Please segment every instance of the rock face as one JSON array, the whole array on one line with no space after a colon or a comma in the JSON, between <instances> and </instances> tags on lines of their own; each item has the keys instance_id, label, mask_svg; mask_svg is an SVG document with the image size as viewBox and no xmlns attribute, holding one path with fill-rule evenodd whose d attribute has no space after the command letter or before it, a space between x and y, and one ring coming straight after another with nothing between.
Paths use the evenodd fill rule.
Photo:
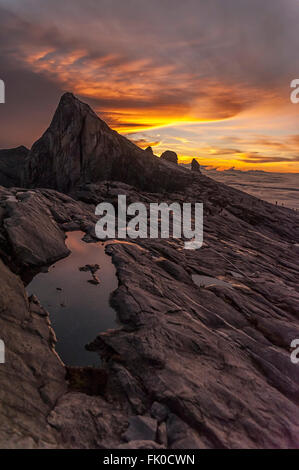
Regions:
<instances>
[{"instance_id":1,"label":"rock face","mask_svg":"<svg viewBox=\"0 0 299 470\"><path fill-rule=\"evenodd\" d=\"M64 378L65 374L64 367L54 351L55 336L53 331L50 327L48 315L39 304L37 299L28 300L22 282L0 260L0 274L1 278L0 289L1 310L0 321L1 337L4 341L6 349L6 362L0 368L0 413L1 417L0 432L0 448L17 448L54 447L57 443L57 432L46 422L46 417L58 398L67 391L67 384Z\"/></svg>"},{"instance_id":2,"label":"rock face","mask_svg":"<svg viewBox=\"0 0 299 470\"><path fill-rule=\"evenodd\" d=\"M155 441L157 432L157 421L150 417L138 416L134 416L129 419L129 426L123 436L124 440L128 442L133 441L138 441L142 440Z\"/></svg>"},{"instance_id":3,"label":"rock face","mask_svg":"<svg viewBox=\"0 0 299 470\"><path fill-rule=\"evenodd\" d=\"M151 146L149 146L144 150L147 152L148 152L153 155L153 150Z\"/></svg>"},{"instance_id":4,"label":"rock face","mask_svg":"<svg viewBox=\"0 0 299 470\"><path fill-rule=\"evenodd\" d=\"M298 405L299 380L297 366L290 362L290 345L292 338L299 337L297 306L299 300L298 283L299 271L292 259L298 256L299 248L294 243L298 238L298 217L292 210L278 211L272 205L213 182L203 176L200 187L195 184L182 194L168 195L170 200L205 200L205 245L198 251L183 250L180 241L144 240L128 244L113 244L108 248L116 265L120 286L113 296L113 304L127 329L101 335L89 346L104 356L109 364L115 359L119 364L113 366L114 378L135 404L137 398L133 393L137 384L142 384L142 392L136 392L147 411L151 402L156 402L150 408L151 415L160 421L162 435L165 422L169 448L248 448L298 447L299 416ZM227 281L228 286L197 287L192 281L192 273L215 277ZM243 276L241 280L232 275L232 266ZM173 265L180 267L180 271L172 269Z\"/></svg>"},{"instance_id":5,"label":"rock face","mask_svg":"<svg viewBox=\"0 0 299 470\"><path fill-rule=\"evenodd\" d=\"M99 163L104 154L97 154L99 140L105 149L114 144L110 132L85 106L67 94L50 130L31 154L31 175L40 185L37 163L43 166L45 181L55 186L71 181L73 197L51 189L0 188L0 334L6 345L6 363L0 365L0 447L28 448L182 448L298 448L299 422L299 383L298 366L290 361L290 343L299 336L298 308L299 298L298 267L299 217L294 211L275 206L207 178L178 168L168 162L155 162L147 176L156 174L163 189L162 180L170 175L189 184L166 194L137 189L136 182L146 182L136 177L143 165L145 152L139 150L135 157L118 155L113 162L132 161L136 163L134 179L133 167L122 177L134 180L134 187L118 181L86 183L76 188L71 156L81 142L84 149L79 181L91 164L86 148L94 149ZM95 204L107 200L116 206L118 194L126 194L128 202L204 202L204 244L200 250L184 250L182 239L145 239L107 242L106 250L116 267L119 284L111 299L120 321L119 328L95 336L87 347L96 352L103 358L103 368L93 372L84 368L66 368L55 352L55 337L48 314L35 297L28 298L19 275L24 279L27 270L66 255L64 231L82 229L88 242L94 242ZM193 282L193 274L215 278L225 282L199 287ZM78 137L76 127L85 113L89 131ZM71 174L70 179L58 162L58 154ZM110 160L107 164L108 175L114 174ZM96 134L89 133L93 124L97 130ZM75 106L76 114L72 115L70 107ZM60 180L58 168L64 174ZM64 125L66 133L59 134Z\"/></svg>"},{"instance_id":6,"label":"rock face","mask_svg":"<svg viewBox=\"0 0 299 470\"><path fill-rule=\"evenodd\" d=\"M41 266L49 264L64 256L68 256L69 252L64 243L65 236L53 219L50 210L45 204L42 196L36 193L27 193L21 192L16 194L16 201L11 201L8 206L7 216L4 221L4 226L10 243L13 248L13 253L14 259L17 263L27 267L31 266Z\"/></svg>"},{"instance_id":7,"label":"rock face","mask_svg":"<svg viewBox=\"0 0 299 470\"><path fill-rule=\"evenodd\" d=\"M160 157L163 160L167 161L171 163L177 164L178 162L178 158L176 153L172 151L166 150L168 151L163 152Z\"/></svg>"},{"instance_id":8,"label":"rock face","mask_svg":"<svg viewBox=\"0 0 299 470\"><path fill-rule=\"evenodd\" d=\"M97 116L88 105L81 102L70 93L66 93L61 99L50 126L44 134L33 146L26 160L26 164L22 182L24 187L43 187L56 189L63 192L68 192L81 183L98 182L104 180L114 180L123 181L142 189L150 189L155 190L159 188L167 190L186 184L186 174L183 169L174 177L171 170L160 160L149 152L142 150L124 137L109 128L106 123Z\"/></svg>"},{"instance_id":9,"label":"rock face","mask_svg":"<svg viewBox=\"0 0 299 470\"><path fill-rule=\"evenodd\" d=\"M0 366L0 447L127 448L171 448L298 447L299 418L298 405L299 382L297 368L290 360L290 342L299 335L297 312L298 300L298 267L294 262L298 254L298 216L293 211L273 206L202 176L200 186L196 182L185 191L167 194L169 201L205 201L205 245L198 251L183 250L180 240L130 240L126 243L111 243L107 248L117 269L119 286L113 295L112 301L123 327L100 335L89 345L89 349L96 351L104 358L105 371L93 374L93 394L89 392L88 383L76 388L66 377L66 371L54 351L55 338L50 326L48 316L36 298L28 299L20 279L0 262L0 331L6 345L7 363ZM52 190L34 190L2 189L0 193L0 253L12 269L27 270L28 258L15 257L20 238L11 237L9 219L17 217L17 230L25 236L29 219L23 215L36 209L38 219L43 212L39 229L46 239L50 227L58 248L55 256L64 256L61 233L72 222L72 229L80 229L92 236L95 220L93 215L94 207ZM114 204L119 193L126 193L130 201L156 202L162 195L142 192L121 183L111 182L109 198ZM230 286L197 287L192 281L192 274L212 276L226 281ZM41 257L48 259L48 253L37 237L32 237L30 263L40 263ZM105 199L106 184L88 185L83 194L79 190L77 197ZM81 369L80 378L89 377L91 372Z\"/></svg>"},{"instance_id":10,"label":"rock face","mask_svg":"<svg viewBox=\"0 0 299 470\"><path fill-rule=\"evenodd\" d=\"M94 397L79 388L72 390L72 383L66 377L66 368L55 352L56 336L50 325L49 316L34 295L28 299L21 279L8 268L0 258L0 337L5 343L5 364L0 364L0 448L84 448L115 447L122 441L120 436L128 426L127 411L111 404L97 393ZM84 205L54 191L24 191L20 199L17 190L5 190L0 187L0 226L1 255L13 268L17 268L23 274L29 264L40 263L41 259L48 260L49 253L56 258L65 256L67 250L63 242L63 231L58 228L58 222L61 226L76 213L78 219L77 223L86 224L82 210ZM10 237L6 222L17 215L10 215L11 199L15 199L12 204L19 205L16 229L25 237L30 217L23 217L23 210L32 210L34 205L44 214L43 219L38 218L40 225L35 227L40 233L38 237L33 236L31 241L26 238L26 243L30 241L30 251L26 252L26 257L13 255L18 251L20 238ZM92 377L92 388L102 390L102 374L95 372ZM86 209L84 213L89 221L93 214ZM44 237L51 247L47 247L40 237ZM56 221L48 208L48 204L52 208ZM58 244L54 253L53 239ZM5 257L1 251L5 247Z\"/></svg>"},{"instance_id":11,"label":"rock face","mask_svg":"<svg viewBox=\"0 0 299 470\"><path fill-rule=\"evenodd\" d=\"M24 171L25 160L29 152L29 151L26 147L21 146L14 149L0 150L0 185L5 186L3 187L20 186L21 184L21 180L23 169Z\"/></svg>"},{"instance_id":12,"label":"rock face","mask_svg":"<svg viewBox=\"0 0 299 470\"><path fill-rule=\"evenodd\" d=\"M200 172L200 165L196 159L194 157L191 163L191 170L196 172Z\"/></svg>"},{"instance_id":13,"label":"rock face","mask_svg":"<svg viewBox=\"0 0 299 470\"><path fill-rule=\"evenodd\" d=\"M63 194L50 190L41 190L5 189L0 186L0 255L11 268L18 272L24 272L29 269L47 265L70 254L65 244L65 231L72 230L83 230L91 237L95 236L94 227L96 219L94 215L94 207L75 200Z\"/></svg>"}]
</instances>

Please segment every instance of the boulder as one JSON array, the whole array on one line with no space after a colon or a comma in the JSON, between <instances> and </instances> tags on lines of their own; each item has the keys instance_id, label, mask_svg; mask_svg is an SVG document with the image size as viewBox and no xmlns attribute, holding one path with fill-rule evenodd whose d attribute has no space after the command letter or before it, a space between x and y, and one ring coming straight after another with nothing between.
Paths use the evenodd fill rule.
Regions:
<instances>
[{"instance_id":1,"label":"boulder","mask_svg":"<svg viewBox=\"0 0 299 470\"><path fill-rule=\"evenodd\" d=\"M191 163L191 170L197 172L201 172L200 169L200 165L196 159L194 157Z\"/></svg>"},{"instance_id":2,"label":"boulder","mask_svg":"<svg viewBox=\"0 0 299 470\"><path fill-rule=\"evenodd\" d=\"M29 152L28 148L21 146L16 148L4 150L0 150L0 185L5 186L3 187L21 186L22 174L25 164L25 160Z\"/></svg>"},{"instance_id":3,"label":"boulder","mask_svg":"<svg viewBox=\"0 0 299 470\"><path fill-rule=\"evenodd\" d=\"M15 261L23 267L30 267L47 265L59 259L68 255L69 251L65 244L65 236L53 218L42 195L33 193L27 198L14 202L10 202L6 204L9 215L4 221L4 226L10 243L12 247Z\"/></svg>"},{"instance_id":4,"label":"boulder","mask_svg":"<svg viewBox=\"0 0 299 470\"><path fill-rule=\"evenodd\" d=\"M178 159L177 154L173 151L168 150L164 152L163 152L160 157L163 160L176 164L178 163Z\"/></svg>"},{"instance_id":5,"label":"boulder","mask_svg":"<svg viewBox=\"0 0 299 470\"><path fill-rule=\"evenodd\" d=\"M151 417L143 416L133 416L129 418L129 426L127 430L123 436L124 440L128 442L133 441L155 441L156 437L157 427L157 421Z\"/></svg>"}]
</instances>

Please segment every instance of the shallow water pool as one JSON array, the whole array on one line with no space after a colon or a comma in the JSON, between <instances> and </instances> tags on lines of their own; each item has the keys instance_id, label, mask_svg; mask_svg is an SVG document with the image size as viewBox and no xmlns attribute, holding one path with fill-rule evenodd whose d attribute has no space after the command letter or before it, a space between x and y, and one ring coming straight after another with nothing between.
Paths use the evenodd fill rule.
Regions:
<instances>
[{"instance_id":1,"label":"shallow water pool","mask_svg":"<svg viewBox=\"0 0 299 470\"><path fill-rule=\"evenodd\" d=\"M95 339L98 333L117 327L116 313L109 303L110 294L118 287L116 272L110 256L105 253L105 246L101 242L93 243L86 243L80 239L84 236L83 232L77 231L67 233L66 244L71 251L69 256L55 263L49 268L48 272L42 272L36 275L26 288L29 295L35 294L45 309L49 312L52 325L57 337L56 350L65 364L77 366L99 365L100 359L96 354L86 350L85 345ZM87 282L93 278L91 272L80 271L79 268L88 264L92 265L98 264L101 268L95 273L99 280L98 286Z\"/></svg>"}]
</instances>

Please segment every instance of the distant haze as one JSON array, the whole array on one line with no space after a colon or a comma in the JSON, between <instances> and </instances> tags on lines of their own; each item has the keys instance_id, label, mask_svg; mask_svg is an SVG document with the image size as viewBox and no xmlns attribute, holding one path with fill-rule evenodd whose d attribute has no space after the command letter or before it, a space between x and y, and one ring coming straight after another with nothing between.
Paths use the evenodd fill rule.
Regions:
<instances>
[{"instance_id":1,"label":"distant haze","mask_svg":"<svg viewBox=\"0 0 299 470\"><path fill-rule=\"evenodd\" d=\"M272 173L255 171L241 171L231 170L221 171L211 170L209 171L203 170L203 173L212 178L223 183L250 194L254 196L274 204L283 205L289 208L299 210L299 189L298 184L299 178L299 174Z\"/></svg>"}]
</instances>

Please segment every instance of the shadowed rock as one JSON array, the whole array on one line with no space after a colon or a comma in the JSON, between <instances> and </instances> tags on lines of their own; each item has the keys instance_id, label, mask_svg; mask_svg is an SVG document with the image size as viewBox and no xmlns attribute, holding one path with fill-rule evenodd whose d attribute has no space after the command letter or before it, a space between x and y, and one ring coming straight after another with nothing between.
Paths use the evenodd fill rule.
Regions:
<instances>
[{"instance_id":1,"label":"shadowed rock","mask_svg":"<svg viewBox=\"0 0 299 470\"><path fill-rule=\"evenodd\" d=\"M149 154L153 155L153 150L151 146L148 146L145 150L145 151L151 153Z\"/></svg>"},{"instance_id":2,"label":"shadowed rock","mask_svg":"<svg viewBox=\"0 0 299 470\"><path fill-rule=\"evenodd\" d=\"M200 165L196 159L194 157L191 163L191 170L196 172L200 172Z\"/></svg>"},{"instance_id":3,"label":"shadowed rock","mask_svg":"<svg viewBox=\"0 0 299 470\"><path fill-rule=\"evenodd\" d=\"M156 439L157 425L157 421L152 418L144 416L134 416L129 419L129 426L127 430L123 436L124 440L128 442L133 441L143 440L153 441Z\"/></svg>"},{"instance_id":4,"label":"shadowed rock","mask_svg":"<svg viewBox=\"0 0 299 470\"><path fill-rule=\"evenodd\" d=\"M166 446L172 448L296 447L299 425L298 398L299 384L297 368L290 360L290 343L299 333L297 309L299 299L298 286L298 267L294 261L298 255L298 217L293 211L272 205L201 176L200 185L196 182L184 191L167 195L169 200L204 201L205 245L199 250L182 250L181 240L138 240L107 244L107 251L116 266L119 286L111 298L123 328L99 334L88 347L102 356L105 367L105 386L96 388L91 396L85 381L87 376L85 370L74 376L69 391L65 377L65 369L53 351L53 335L47 314L35 299L28 300L21 282L7 267L1 266L0 317L1 336L7 347L7 361L4 369L0 369L4 417L0 423L0 446L23 447L121 447L123 433L130 429L128 448ZM39 230L47 240L49 230L57 242L54 256L63 256L62 229L71 220L88 233L95 222L94 207L52 190L24 190L0 188L0 253L12 258L21 270L27 268L27 258L14 255L29 228L30 217L23 215L33 213L37 224L31 230ZM159 201L162 195L142 192L122 183L111 182L110 198L124 191L130 201ZM35 235L25 253L30 262L40 262L41 256L48 260L48 247ZM198 287L192 282L192 274L217 278L230 284L230 289L220 285ZM136 414L142 422L146 416L146 429L139 432L139 424L128 430L128 424ZM88 187L101 199L105 199L106 183ZM15 239L7 228L10 223L23 235ZM52 255L55 246L54 239L48 241ZM150 414L155 422L147 420Z\"/></svg>"},{"instance_id":5,"label":"shadowed rock","mask_svg":"<svg viewBox=\"0 0 299 470\"><path fill-rule=\"evenodd\" d=\"M178 163L178 158L176 153L172 151L166 150L168 151L163 152L160 157L163 160L176 164Z\"/></svg>"},{"instance_id":6,"label":"shadowed rock","mask_svg":"<svg viewBox=\"0 0 299 470\"><path fill-rule=\"evenodd\" d=\"M122 181L142 189L157 190L157 189L166 190L182 187L188 183L188 175L182 168L174 175L172 170L163 162L149 152L145 152L127 139L111 129L106 123L99 118L87 104L81 102L70 93L65 93L61 99L50 126L44 134L33 146L27 158L22 182L25 187L46 187L68 192L81 183L98 182L104 180L113 180Z\"/></svg>"},{"instance_id":7,"label":"shadowed rock","mask_svg":"<svg viewBox=\"0 0 299 470\"><path fill-rule=\"evenodd\" d=\"M28 194L28 198L24 198L24 193L19 193L20 201L9 202L7 212L10 216L5 219L4 224L10 244L13 248L14 258L21 266L39 266L46 265L55 261L60 258L69 254L69 251L64 244L65 237L64 233L52 218L50 210L46 207L44 198L40 195L36 193Z\"/></svg>"},{"instance_id":8,"label":"shadowed rock","mask_svg":"<svg viewBox=\"0 0 299 470\"><path fill-rule=\"evenodd\" d=\"M3 187L21 186L21 182L22 172L24 170L25 160L26 156L28 155L29 151L26 147L22 146L12 149L4 150L0 150L0 185L5 186Z\"/></svg>"},{"instance_id":9,"label":"shadowed rock","mask_svg":"<svg viewBox=\"0 0 299 470\"><path fill-rule=\"evenodd\" d=\"M278 207L157 158L139 149L110 129L88 107L69 94L64 96L51 126L27 158L29 176L33 185L49 184L55 187L70 188L85 182L74 194L80 201L51 189L20 190L0 188L0 254L6 265L0 261L0 329L7 353L5 367L0 368L1 394L0 447L158 448L162 445L171 448L298 448L299 417L298 404L299 389L298 366L290 362L290 343L299 336L298 315L298 215L290 210ZM37 266L66 255L63 232L70 227L85 231L89 242L94 235L94 204L103 200L117 201L117 194L125 194L130 202L161 202L173 179L178 186L175 192L167 192L167 202L204 202L204 246L199 250L184 250L179 239L140 239L107 244L106 249L116 267L119 284L111 299L122 327L96 335L87 348L100 354L105 372L96 378L86 370L74 371L65 378L66 369L54 351L55 336L47 313L34 297L28 299L22 282L11 270L22 273L30 266ZM197 286L192 281L194 275L207 276L222 282ZM156 188L156 193L143 191L139 187ZM105 177L124 181L97 182ZM124 433L131 442L122 445ZM96 183L86 184L94 175Z\"/></svg>"}]
</instances>

